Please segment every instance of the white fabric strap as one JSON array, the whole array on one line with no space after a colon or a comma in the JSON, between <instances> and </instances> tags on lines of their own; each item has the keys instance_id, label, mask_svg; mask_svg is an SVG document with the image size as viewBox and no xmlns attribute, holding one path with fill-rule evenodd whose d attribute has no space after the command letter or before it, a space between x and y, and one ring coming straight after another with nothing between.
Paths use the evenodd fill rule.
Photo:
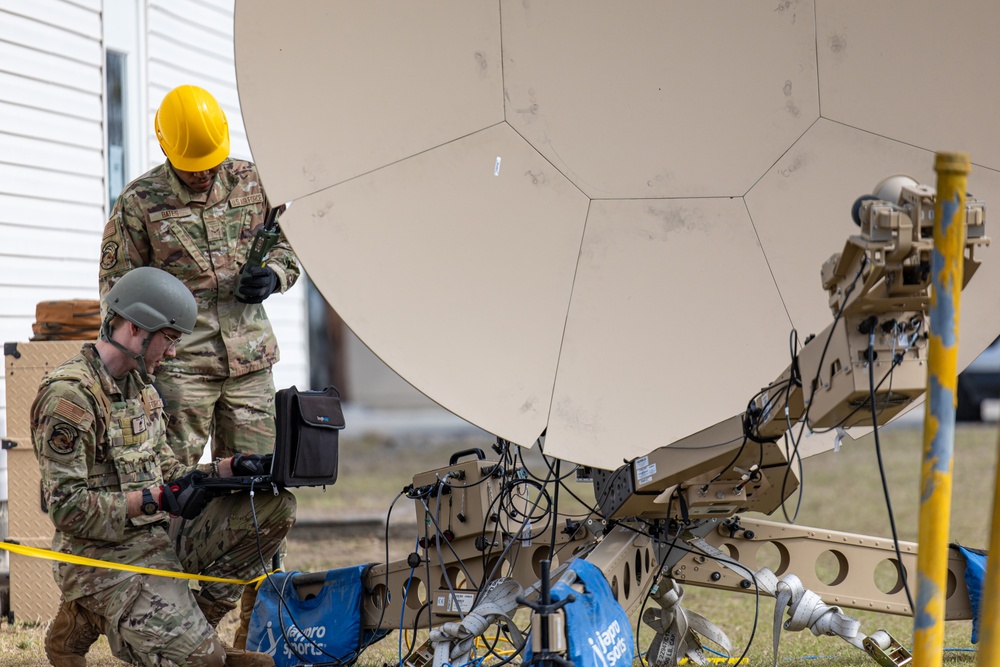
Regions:
<instances>
[{"instance_id":1,"label":"white fabric strap","mask_svg":"<svg viewBox=\"0 0 1000 667\"><path fill-rule=\"evenodd\" d=\"M702 665L707 663L701 647L700 635L722 647L730 656L731 645L727 636L719 628L699 614L683 608L680 604L683 597L683 588L673 579L661 578L656 591L649 596L660 605L660 609L649 608L645 611L642 617L643 622L655 631L655 635L647 651L647 662L653 667L675 667L681 658L686 657L697 664Z\"/></svg>"},{"instance_id":2,"label":"white fabric strap","mask_svg":"<svg viewBox=\"0 0 1000 667\"><path fill-rule=\"evenodd\" d=\"M807 628L815 635L838 636L852 645L862 650L865 636L860 630L860 621L844 613L840 607L826 604L817 593L805 588L796 575L788 574L780 579L768 568L764 567L755 573L754 577L760 590L776 598L774 618L773 643L774 666L777 664L780 633L782 627L790 631L799 631ZM748 570L736 567L731 557L701 538L696 538L689 543L727 568L745 577ZM789 619L782 624L781 618L787 606Z\"/></svg>"},{"instance_id":3,"label":"white fabric strap","mask_svg":"<svg viewBox=\"0 0 1000 667\"><path fill-rule=\"evenodd\" d=\"M514 623L511 617L518 607L517 598L522 592L522 586L512 578L501 578L496 580L483 592L480 602L459 622L448 622L431 631L429 635L429 640L434 649L434 667L442 667L446 664L463 664L469 661L477 637L483 635L490 626L499 621L506 621L516 647L520 648L524 641L520 631Z\"/></svg>"}]
</instances>

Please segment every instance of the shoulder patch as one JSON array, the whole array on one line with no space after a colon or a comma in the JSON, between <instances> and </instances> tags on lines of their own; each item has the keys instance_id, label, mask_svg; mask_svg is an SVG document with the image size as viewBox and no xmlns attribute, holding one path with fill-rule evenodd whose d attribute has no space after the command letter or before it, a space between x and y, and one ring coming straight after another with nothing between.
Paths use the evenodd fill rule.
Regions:
<instances>
[{"instance_id":1,"label":"shoulder patch","mask_svg":"<svg viewBox=\"0 0 1000 667\"><path fill-rule=\"evenodd\" d=\"M57 415L78 426L82 425L87 415L87 411L74 403L64 398L60 397L57 402L53 410L53 414Z\"/></svg>"},{"instance_id":2,"label":"shoulder patch","mask_svg":"<svg viewBox=\"0 0 1000 667\"><path fill-rule=\"evenodd\" d=\"M229 204L231 208L241 207L246 205L263 203L264 197L262 193L255 194L242 197L237 197L229 199Z\"/></svg>"},{"instance_id":3,"label":"shoulder patch","mask_svg":"<svg viewBox=\"0 0 1000 667\"><path fill-rule=\"evenodd\" d=\"M69 424L63 423L57 423L52 429L48 441L48 445L51 450L57 454L61 455L65 455L70 453L74 450L79 433L76 428Z\"/></svg>"},{"instance_id":4,"label":"shoulder patch","mask_svg":"<svg viewBox=\"0 0 1000 667\"><path fill-rule=\"evenodd\" d=\"M101 258L100 265L103 270L111 270L118 262L118 255L119 245L115 240L105 242L101 250Z\"/></svg>"}]
</instances>

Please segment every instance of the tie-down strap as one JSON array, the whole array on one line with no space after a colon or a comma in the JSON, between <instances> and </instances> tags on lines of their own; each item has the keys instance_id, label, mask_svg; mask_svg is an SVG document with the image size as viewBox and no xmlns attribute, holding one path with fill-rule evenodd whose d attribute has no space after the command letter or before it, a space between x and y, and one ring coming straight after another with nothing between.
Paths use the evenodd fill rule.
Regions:
<instances>
[{"instance_id":1,"label":"tie-down strap","mask_svg":"<svg viewBox=\"0 0 1000 667\"><path fill-rule=\"evenodd\" d=\"M781 628L791 631L799 631L807 628L815 635L838 636L852 645L862 650L865 636L860 630L860 621L844 613L840 607L826 604L819 595L805 588L799 579L793 574L784 575L780 580L769 568L764 567L752 575L760 590L776 598L774 618L773 645L774 664L777 664L779 639ZM737 566L730 556L701 538L695 538L688 543L724 566L744 576L749 569ZM789 619L782 624L782 614L787 606Z\"/></svg>"}]
</instances>

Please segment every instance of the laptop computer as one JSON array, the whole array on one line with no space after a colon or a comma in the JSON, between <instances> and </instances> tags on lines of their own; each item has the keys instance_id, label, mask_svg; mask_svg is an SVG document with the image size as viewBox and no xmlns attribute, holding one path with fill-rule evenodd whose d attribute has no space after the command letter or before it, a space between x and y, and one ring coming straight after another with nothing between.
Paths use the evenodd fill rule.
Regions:
<instances>
[{"instance_id":1,"label":"laptop computer","mask_svg":"<svg viewBox=\"0 0 1000 667\"><path fill-rule=\"evenodd\" d=\"M201 479L198 485L217 490L247 490L251 488L265 488L273 484L280 488L326 486L336 483L339 460L339 433L345 427L345 423L338 390L332 386L319 390L299 391L293 386L276 392L276 440L270 472L262 475Z\"/></svg>"}]
</instances>

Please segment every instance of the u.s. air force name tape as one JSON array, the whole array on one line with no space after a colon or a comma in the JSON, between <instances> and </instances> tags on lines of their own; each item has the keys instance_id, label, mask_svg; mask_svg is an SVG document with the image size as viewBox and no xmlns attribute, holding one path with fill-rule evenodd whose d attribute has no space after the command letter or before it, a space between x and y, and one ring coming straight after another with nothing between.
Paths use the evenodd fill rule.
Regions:
<instances>
[{"instance_id":1,"label":"u.s. air force name tape","mask_svg":"<svg viewBox=\"0 0 1000 667\"><path fill-rule=\"evenodd\" d=\"M164 570L111 562L63 553L50 550L26 546L7 541L0 541L0 548L16 554L37 558L60 561L72 564L135 572L149 575L201 581L244 585L253 584L257 585L266 578L267 574L248 580L243 580L199 575L183 572Z\"/></svg>"}]
</instances>

